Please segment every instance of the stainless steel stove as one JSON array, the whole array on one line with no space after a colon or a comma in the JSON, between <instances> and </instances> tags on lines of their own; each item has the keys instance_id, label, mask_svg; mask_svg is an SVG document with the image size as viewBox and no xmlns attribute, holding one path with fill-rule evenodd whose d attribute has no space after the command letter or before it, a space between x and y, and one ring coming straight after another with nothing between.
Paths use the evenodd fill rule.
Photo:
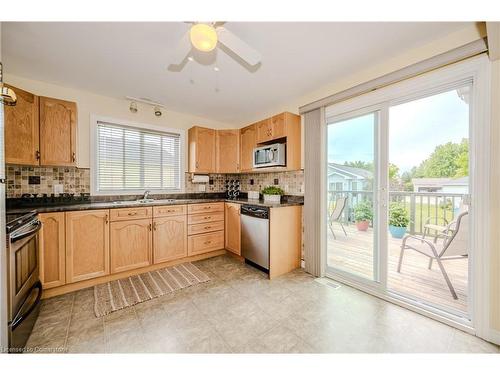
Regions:
<instances>
[{"instance_id":1,"label":"stainless steel stove","mask_svg":"<svg viewBox=\"0 0 500 375\"><path fill-rule=\"evenodd\" d=\"M6 219L7 247L7 276L8 298L8 338L9 352L22 352L25 346L39 313L40 304L42 293L42 287L39 277L38 238L38 233L42 225L38 219L36 211L8 214Z\"/></svg>"}]
</instances>

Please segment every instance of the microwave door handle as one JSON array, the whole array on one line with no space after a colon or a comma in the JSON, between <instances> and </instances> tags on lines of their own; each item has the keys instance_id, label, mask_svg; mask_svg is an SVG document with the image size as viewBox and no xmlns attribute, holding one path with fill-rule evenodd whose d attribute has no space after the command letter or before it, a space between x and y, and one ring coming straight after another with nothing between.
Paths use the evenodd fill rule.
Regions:
<instances>
[{"instance_id":1,"label":"microwave door handle","mask_svg":"<svg viewBox=\"0 0 500 375\"><path fill-rule=\"evenodd\" d=\"M31 292L29 293L21 306L21 307L18 314L13 319L11 323L12 327L12 329L14 329L22 323L31 313L39 303L41 299L43 290L42 285L40 281L39 281L33 286L32 290L34 289L38 289L38 293L36 298L33 304L24 313L22 312L25 304L29 298L31 294Z\"/></svg>"},{"instance_id":2,"label":"microwave door handle","mask_svg":"<svg viewBox=\"0 0 500 375\"><path fill-rule=\"evenodd\" d=\"M274 151L271 149L269 149L268 152L268 160L269 162L273 162L274 160Z\"/></svg>"}]
</instances>

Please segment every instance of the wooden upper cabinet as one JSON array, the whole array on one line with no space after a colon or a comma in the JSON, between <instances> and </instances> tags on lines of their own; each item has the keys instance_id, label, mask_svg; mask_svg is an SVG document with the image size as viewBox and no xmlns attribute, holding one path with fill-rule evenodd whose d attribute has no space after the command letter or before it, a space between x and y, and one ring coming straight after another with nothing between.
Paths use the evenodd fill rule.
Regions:
<instances>
[{"instance_id":1,"label":"wooden upper cabinet","mask_svg":"<svg viewBox=\"0 0 500 375\"><path fill-rule=\"evenodd\" d=\"M253 161L254 149L256 146L256 125L254 124L244 128L240 130L240 169L242 172L247 171L251 171L253 168Z\"/></svg>"},{"instance_id":2,"label":"wooden upper cabinet","mask_svg":"<svg viewBox=\"0 0 500 375\"><path fill-rule=\"evenodd\" d=\"M40 165L66 166L72 166L76 165L76 142L77 110L76 103L47 97L40 97L39 101L40 113L40 150L41 156Z\"/></svg>"},{"instance_id":3,"label":"wooden upper cabinet","mask_svg":"<svg viewBox=\"0 0 500 375\"><path fill-rule=\"evenodd\" d=\"M216 131L212 129L196 126L189 129L188 133L189 153L189 172L194 173L212 173L216 171Z\"/></svg>"},{"instance_id":4,"label":"wooden upper cabinet","mask_svg":"<svg viewBox=\"0 0 500 375\"><path fill-rule=\"evenodd\" d=\"M240 205L235 203L225 203L225 248L230 251L238 255L241 255L241 240L240 217Z\"/></svg>"},{"instance_id":5,"label":"wooden upper cabinet","mask_svg":"<svg viewBox=\"0 0 500 375\"><path fill-rule=\"evenodd\" d=\"M182 258L187 256L187 216L185 215L167 217L155 218L153 221L153 260L154 264Z\"/></svg>"},{"instance_id":6,"label":"wooden upper cabinet","mask_svg":"<svg viewBox=\"0 0 500 375\"><path fill-rule=\"evenodd\" d=\"M143 267L150 265L152 258L152 223L151 219L141 219L137 220L133 220L112 222L110 229L110 248L111 274Z\"/></svg>"},{"instance_id":7,"label":"wooden upper cabinet","mask_svg":"<svg viewBox=\"0 0 500 375\"><path fill-rule=\"evenodd\" d=\"M286 132L285 125L287 113L282 113L277 115L276 115L271 118L270 121L271 139L277 139L285 137L287 134Z\"/></svg>"},{"instance_id":8,"label":"wooden upper cabinet","mask_svg":"<svg viewBox=\"0 0 500 375\"><path fill-rule=\"evenodd\" d=\"M256 123L256 142L259 143L263 143L272 140L271 123L270 119L266 119Z\"/></svg>"},{"instance_id":9,"label":"wooden upper cabinet","mask_svg":"<svg viewBox=\"0 0 500 375\"><path fill-rule=\"evenodd\" d=\"M216 130L216 173L238 173L240 170L240 135L239 130Z\"/></svg>"},{"instance_id":10,"label":"wooden upper cabinet","mask_svg":"<svg viewBox=\"0 0 500 375\"><path fill-rule=\"evenodd\" d=\"M35 165L39 164L39 129L38 106L39 98L35 95L26 91L10 86L15 91L18 100L16 106L4 106L5 120L5 162L9 164Z\"/></svg>"},{"instance_id":11,"label":"wooden upper cabinet","mask_svg":"<svg viewBox=\"0 0 500 375\"><path fill-rule=\"evenodd\" d=\"M54 212L52 213L43 213L39 214L39 218L42 224L42 227L39 233L40 278L44 289L60 286L65 284L66 277L65 272L65 262L66 258L65 249L65 212Z\"/></svg>"},{"instance_id":12,"label":"wooden upper cabinet","mask_svg":"<svg viewBox=\"0 0 500 375\"><path fill-rule=\"evenodd\" d=\"M257 123L257 143L264 143L278 139L283 138L287 136L286 121L287 113L282 113L261 121Z\"/></svg>"},{"instance_id":13,"label":"wooden upper cabinet","mask_svg":"<svg viewBox=\"0 0 500 375\"><path fill-rule=\"evenodd\" d=\"M109 210L90 210L88 211L79 211L67 212L65 217L66 247L66 282L70 283L106 275L110 273L109 234Z\"/></svg>"}]
</instances>

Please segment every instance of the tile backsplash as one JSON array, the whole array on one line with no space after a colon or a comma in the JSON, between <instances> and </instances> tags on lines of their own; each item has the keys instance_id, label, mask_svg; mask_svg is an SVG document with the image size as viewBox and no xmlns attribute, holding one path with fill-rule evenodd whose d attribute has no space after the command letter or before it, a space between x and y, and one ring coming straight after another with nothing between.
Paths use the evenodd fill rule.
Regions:
<instances>
[{"instance_id":1,"label":"tile backsplash","mask_svg":"<svg viewBox=\"0 0 500 375\"><path fill-rule=\"evenodd\" d=\"M78 194L90 192L90 169L70 167L50 167L28 166L6 165L6 194L7 198L11 198L20 197L23 193L36 194L51 194L55 192L55 185L61 185L61 192Z\"/></svg>"},{"instance_id":2,"label":"tile backsplash","mask_svg":"<svg viewBox=\"0 0 500 375\"><path fill-rule=\"evenodd\" d=\"M6 169L7 175L7 198L16 198L25 193L34 194L50 194L55 193L54 185L62 185L62 192L78 194L83 193L90 193L90 170L85 168L67 167L46 167L7 165ZM258 173L226 174L209 174L210 182L204 185L207 193L225 191L225 181L233 179L240 181L242 193L252 190L259 191L266 186L271 185L281 186L287 195L304 195L304 173L301 171ZM201 184L191 182L189 173L185 173L185 193L195 193L202 192L199 187Z\"/></svg>"}]
</instances>

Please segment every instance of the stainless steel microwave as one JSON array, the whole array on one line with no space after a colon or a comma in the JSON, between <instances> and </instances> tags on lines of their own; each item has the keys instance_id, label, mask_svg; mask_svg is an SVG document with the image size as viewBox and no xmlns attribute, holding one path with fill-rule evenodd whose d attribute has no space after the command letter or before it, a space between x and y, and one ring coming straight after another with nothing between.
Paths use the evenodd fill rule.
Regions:
<instances>
[{"instance_id":1,"label":"stainless steel microwave","mask_svg":"<svg viewBox=\"0 0 500 375\"><path fill-rule=\"evenodd\" d=\"M286 166L286 145L283 143L278 143L259 147L254 149L253 166L255 168L261 168L279 166Z\"/></svg>"}]
</instances>

